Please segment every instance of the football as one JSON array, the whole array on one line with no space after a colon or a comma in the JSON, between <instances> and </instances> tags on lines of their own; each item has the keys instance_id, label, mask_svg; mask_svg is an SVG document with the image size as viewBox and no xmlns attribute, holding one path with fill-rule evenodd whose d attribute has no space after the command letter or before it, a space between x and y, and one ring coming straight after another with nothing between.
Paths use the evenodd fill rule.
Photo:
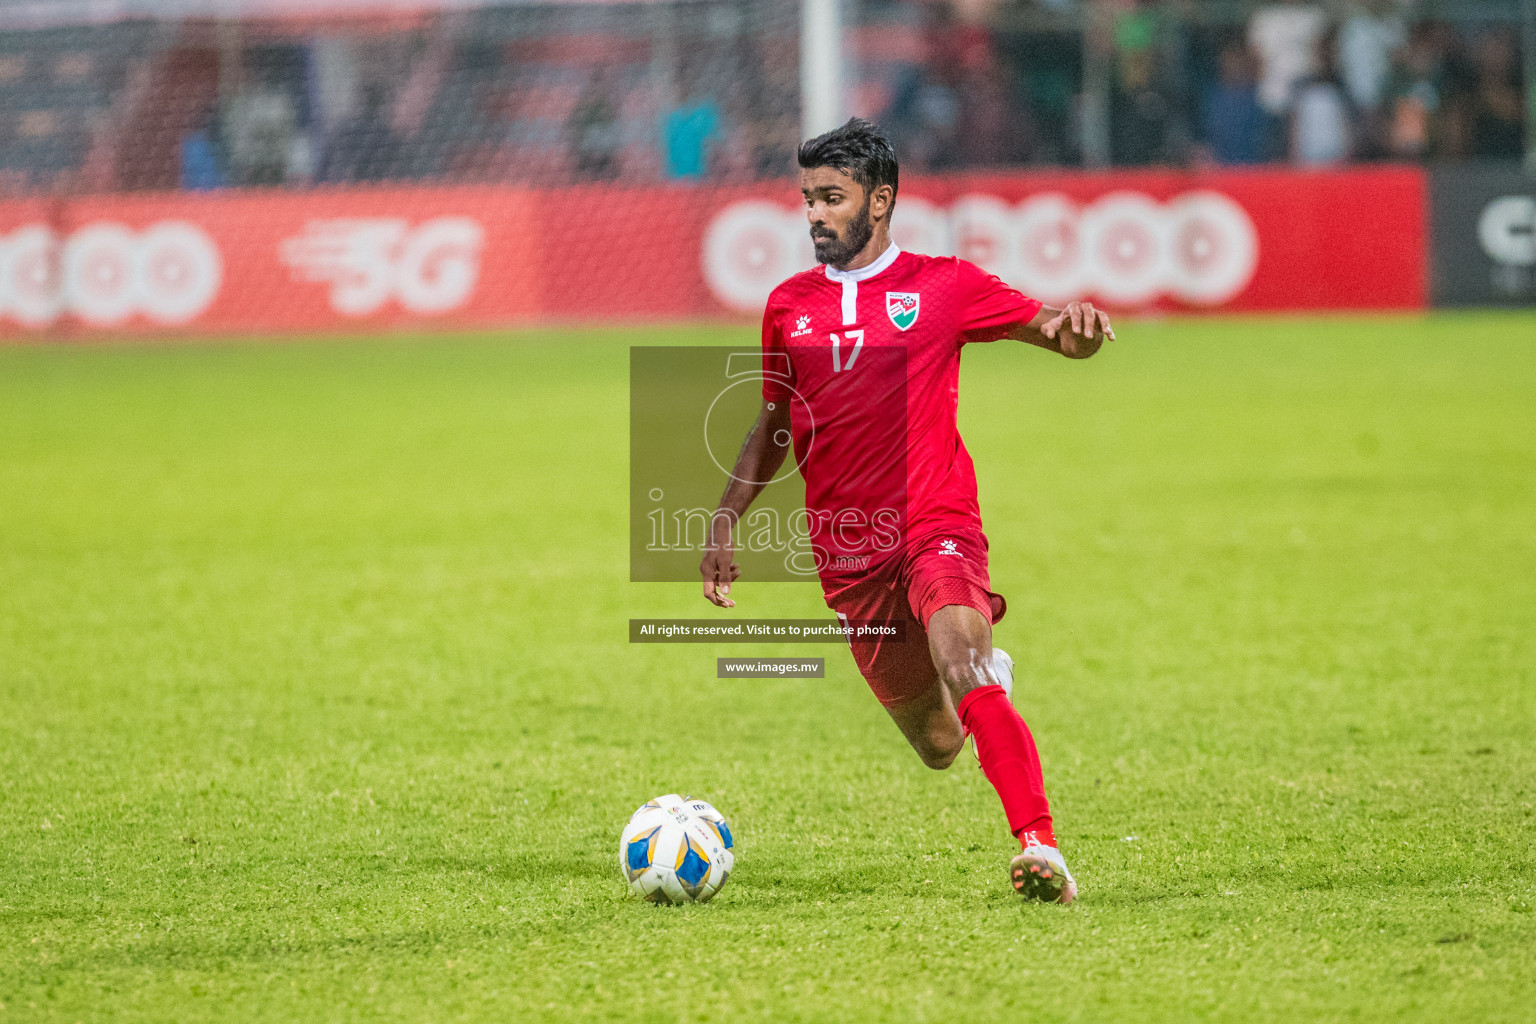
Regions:
<instances>
[{"instance_id":1,"label":"football","mask_svg":"<svg viewBox=\"0 0 1536 1024\"><path fill-rule=\"evenodd\" d=\"M724 886L734 866L733 837L725 818L707 801L671 794L652 799L637 809L621 833L619 853L620 870L633 889L649 901L666 904L708 901Z\"/></svg>"}]
</instances>

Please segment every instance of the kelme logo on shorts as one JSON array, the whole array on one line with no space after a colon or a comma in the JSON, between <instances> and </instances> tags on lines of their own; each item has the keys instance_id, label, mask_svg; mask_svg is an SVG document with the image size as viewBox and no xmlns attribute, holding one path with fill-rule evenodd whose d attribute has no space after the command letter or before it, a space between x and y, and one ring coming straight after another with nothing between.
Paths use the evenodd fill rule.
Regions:
<instances>
[{"instance_id":1,"label":"kelme logo on shorts","mask_svg":"<svg viewBox=\"0 0 1536 1024\"><path fill-rule=\"evenodd\" d=\"M912 326L919 314L919 293L886 292L887 312L893 324L903 332Z\"/></svg>"}]
</instances>

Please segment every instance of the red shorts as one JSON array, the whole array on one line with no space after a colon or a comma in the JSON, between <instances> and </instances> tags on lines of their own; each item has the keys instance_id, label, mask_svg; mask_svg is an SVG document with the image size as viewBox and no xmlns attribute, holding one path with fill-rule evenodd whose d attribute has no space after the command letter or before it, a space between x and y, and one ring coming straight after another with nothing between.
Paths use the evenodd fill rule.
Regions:
<instances>
[{"instance_id":1,"label":"red shorts","mask_svg":"<svg viewBox=\"0 0 1536 1024\"><path fill-rule=\"evenodd\" d=\"M827 576L822 578L825 602L842 618L904 623L902 639L856 638L849 642L858 667L878 699L887 707L895 707L929 693L938 678L930 652L926 626L934 611L951 604L974 608L995 624L1007 612L1005 599L990 591L986 537L977 529L964 529L930 535L870 574L857 577Z\"/></svg>"}]
</instances>

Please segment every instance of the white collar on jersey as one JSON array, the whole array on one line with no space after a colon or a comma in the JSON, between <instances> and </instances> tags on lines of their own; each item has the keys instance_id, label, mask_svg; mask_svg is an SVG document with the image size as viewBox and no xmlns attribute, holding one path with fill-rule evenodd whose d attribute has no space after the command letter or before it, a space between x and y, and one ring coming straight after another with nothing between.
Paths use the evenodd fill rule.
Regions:
<instances>
[{"instance_id":1,"label":"white collar on jersey","mask_svg":"<svg viewBox=\"0 0 1536 1024\"><path fill-rule=\"evenodd\" d=\"M851 271L840 271L828 264L825 268L827 277L833 281L858 283L874 277L889 267L902 252L893 240L888 248L871 264Z\"/></svg>"}]
</instances>

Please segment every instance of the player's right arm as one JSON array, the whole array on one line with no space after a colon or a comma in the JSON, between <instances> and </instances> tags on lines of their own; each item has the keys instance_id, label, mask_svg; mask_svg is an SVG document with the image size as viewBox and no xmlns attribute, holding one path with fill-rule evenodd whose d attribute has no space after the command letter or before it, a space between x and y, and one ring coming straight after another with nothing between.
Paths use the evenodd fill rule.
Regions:
<instances>
[{"instance_id":1,"label":"player's right arm","mask_svg":"<svg viewBox=\"0 0 1536 1024\"><path fill-rule=\"evenodd\" d=\"M710 541L700 565L704 597L719 607L734 607L735 602L729 599L730 584L741 574L734 560L733 529L766 484L758 481L771 481L782 466L788 447L779 440L788 436L791 424L788 401L770 401L765 398L759 416L747 436L732 472L730 481L711 520Z\"/></svg>"},{"instance_id":2,"label":"player's right arm","mask_svg":"<svg viewBox=\"0 0 1536 1024\"><path fill-rule=\"evenodd\" d=\"M1026 297L997 277L964 260L955 260L956 282L962 313L961 328L967 340L989 342L1005 337L1026 342L1073 359L1086 359L1097 352L1106 338L1112 340L1115 336L1108 314L1086 301L1073 301L1058 310Z\"/></svg>"},{"instance_id":3,"label":"player's right arm","mask_svg":"<svg viewBox=\"0 0 1536 1024\"><path fill-rule=\"evenodd\" d=\"M1108 313L1095 308L1089 301L1074 301L1059 309L1043 306L1032 319L1010 330L1006 337L1027 342L1073 359L1088 359L1099 350L1106 338L1111 340L1115 337Z\"/></svg>"}]
</instances>

